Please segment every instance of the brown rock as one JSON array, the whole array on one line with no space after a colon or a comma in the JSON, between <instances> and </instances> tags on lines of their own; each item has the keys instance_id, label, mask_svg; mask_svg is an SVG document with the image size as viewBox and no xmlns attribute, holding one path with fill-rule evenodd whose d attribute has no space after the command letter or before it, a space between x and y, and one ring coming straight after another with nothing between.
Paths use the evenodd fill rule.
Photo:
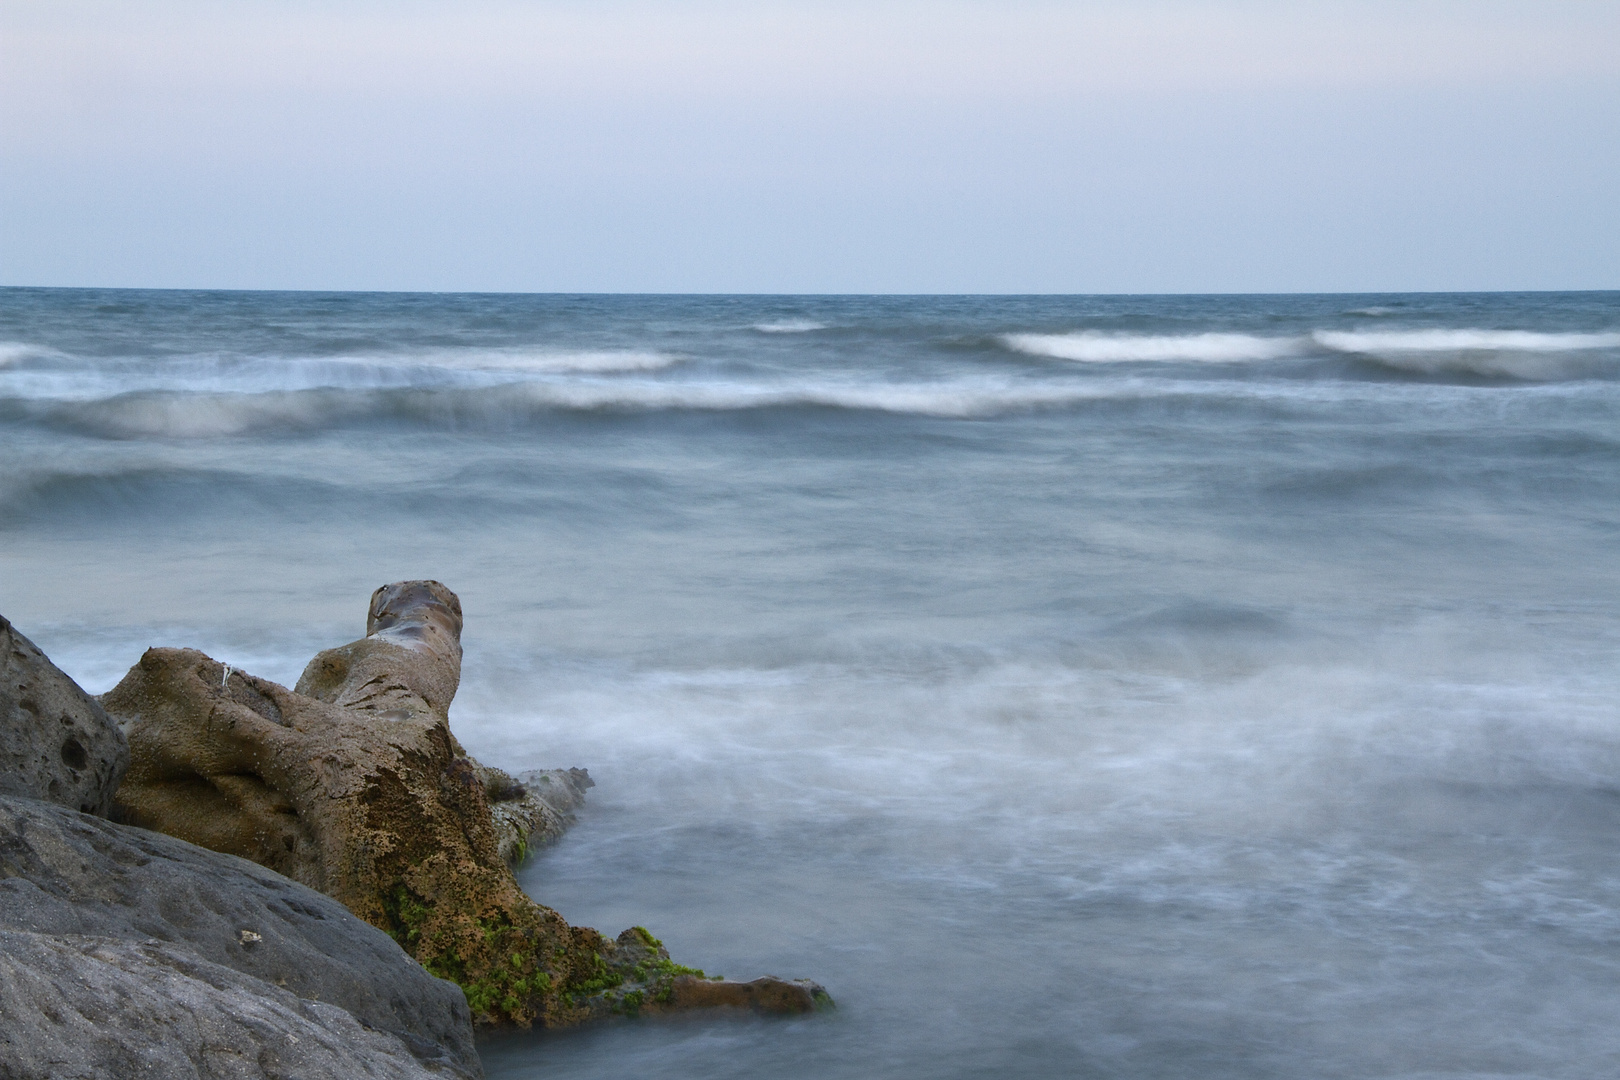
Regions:
<instances>
[{"instance_id":1,"label":"brown rock","mask_svg":"<svg viewBox=\"0 0 1620 1080\"><path fill-rule=\"evenodd\" d=\"M716 981L690 975L681 975L673 980L669 1007L678 1010L698 1008L731 1007L757 1012L777 1014L807 1013L831 1006L831 999L824 989L810 980L783 980L772 975L748 982L722 980Z\"/></svg>"},{"instance_id":2,"label":"brown rock","mask_svg":"<svg viewBox=\"0 0 1620 1080\"><path fill-rule=\"evenodd\" d=\"M395 719L431 715L444 719L460 683L462 616L458 597L437 581L406 581L383 586L374 592L368 612L366 638L319 653L306 667L295 688L296 692L325 702Z\"/></svg>"},{"instance_id":3,"label":"brown rock","mask_svg":"<svg viewBox=\"0 0 1620 1080\"><path fill-rule=\"evenodd\" d=\"M578 928L522 893L503 854L485 783L493 778L507 795L522 785L467 758L449 730L446 714L459 680L461 612L458 598L438 582L402 582L380 588L372 597L367 638L316 655L293 690L233 670L194 650L152 649L102 701L108 712L128 723L132 766L118 794L119 810L129 822L252 860L337 898L363 919L388 932L432 973L460 984L479 1023L569 1025L615 1009L614 1003L661 996L663 1006L675 1007L674 980L689 971L654 958L652 966L620 963L632 954L589 928ZM789 997L752 990L751 1007L773 1011ZM688 994L692 1007L735 1002ZM575 795L589 782L580 770Z\"/></svg>"},{"instance_id":4,"label":"brown rock","mask_svg":"<svg viewBox=\"0 0 1620 1080\"><path fill-rule=\"evenodd\" d=\"M322 702L226 667L194 650L152 649L103 700L110 713L130 720L131 767L117 798L124 821L247 858L338 899L358 916L388 932L430 971L463 987L476 1019L486 1023L566 1022L570 1011L560 996L563 987L594 965L591 934L582 938L560 916L524 895L498 852L488 805L469 759L456 754L445 719L432 713L393 718Z\"/></svg>"},{"instance_id":5,"label":"brown rock","mask_svg":"<svg viewBox=\"0 0 1620 1080\"><path fill-rule=\"evenodd\" d=\"M662 943L641 926L624 931L615 942L603 942L599 950L604 966L587 993L575 995L593 1017L653 1015L702 1009L725 1008L780 1015L804 1014L833 1008L833 1001L823 987L809 980L784 980L771 975L747 983L728 980L673 963Z\"/></svg>"}]
</instances>

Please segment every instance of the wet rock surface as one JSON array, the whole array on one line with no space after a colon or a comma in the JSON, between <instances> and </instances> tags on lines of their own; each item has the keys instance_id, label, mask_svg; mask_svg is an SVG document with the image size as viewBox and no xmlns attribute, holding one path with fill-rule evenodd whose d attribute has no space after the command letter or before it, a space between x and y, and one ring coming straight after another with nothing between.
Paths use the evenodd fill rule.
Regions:
<instances>
[{"instance_id":1,"label":"wet rock surface","mask_svg":"<svg viewBox=\"0 0 1620 1080\"><path fill-rule=\"evenodd\" d=\"M714 1008L780 1015L802 1014L833 1009L833 1000L822 986L809 980L786 980L770 975L748 982L729 980L674 963L662 943L642 927L632 927L600 948L601 964L597 979L581 1002L595 1020L613 1016L633 1017Z\"/></svg>"},{"instance_id":2,"label":"wet rock surface","mask_svg":"<svg viewBox=\"0 0 1620 1080\"><path fill-rule=\"evenodd\" d=\"M112 806L114 793L128 764L127 740L96 701L53 664L30 640L0 616L0 794L41 799L106 817Z\"/></svg>"},{"instance_id":3,"label":"wet rock surface","mask_svg":"<svg viewBox=\"0 0 1620 1080\"><path fill-rule=\"evenodd\" d=\"M0 1076L480 1076L469 1012L459 989L428 974L390 939L329 898L257 865L137 828L126 827L35 800L0 798Z\"/></svg>"}]
</instances>

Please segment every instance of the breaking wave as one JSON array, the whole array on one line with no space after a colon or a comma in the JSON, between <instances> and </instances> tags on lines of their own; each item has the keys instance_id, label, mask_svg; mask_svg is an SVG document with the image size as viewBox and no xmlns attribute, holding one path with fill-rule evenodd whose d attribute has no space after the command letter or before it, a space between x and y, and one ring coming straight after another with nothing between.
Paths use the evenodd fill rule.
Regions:
<instances>
[{"instance_id":1,"label":"breaking wave","mask_svg":"<svg viewBox=\"0 0 1620 1080\"><path fill-rule=\"evenodd\" d=\"M1317 331L1312 336L1325 346L1343 351L1383 353L1453 351L1565 352L1620 347L1620 333L1545 333L1541 332L1468 329L1426 329L1422 330L1357 332Z\"/></svg>"},{"instance_id":2,"label":"breaking wave","mask_svg":"<svg viewBox=\"0 0 1620 1080\"><path fill-rule=\"evenodd\" d=\"M1028 354L1085 363L1170 362L1232 363L1275 359L1296 355L1300 350L1301 342L1294 338L1263 337L1236 333L1206 333L1186 335L1125 335L1082 332L1066 334L1009 334L1000 339L1011 349Z\"/></svg>"},{"instance_id":3,"label":"breaking wave","mask_svg":"<svg viewBox=\"0 0 1620 1080\"><path fill-rule=\"evenodd\" d=\"M825 324L807 319L788 319L754 324L752 329L764 333L803 333L826 329Z\"/></svg>"},{"instance_id":4,"label":"breaking wave","mask_svg":"<svg viewBox=\"0 0 1620 1080\"><path fill-rule=\"evenodd\" d=\"M654 372L676 365L681 357L654 351L558 351L465 349L333 357L200 355L96 361L35 351L29 355L48 358L51 363L8 368L0 382L0 400L71 401L105 401L122 397L152 402L166 395L212 397L228 401L318 390L475 389L537 379L612 377Z\"/></svg>"},{"instance_id":5,"label":"breaking wave","mask_svg":"<svg viewBox=\"0 0 1620 1080\"><path fill-rule=\"evenodd\" d=\"M1514 330L1456 329L1426 329L1370 332L1315 331L1311 338L1324 348L1365 358L1394 369L1432 375L1456 373L1530 380L1550 380L1590 374L1614 358L1604 352L1620 349L1620 332L1554 333Z\"/></svg>"},{"instance_id":6,"label":"breaking wave","mask_svg":"<svg viewBox=\"0 0 1620 1080\"><path fill-rule=\"evenodd\" d=\"M206 439L275 431L304 431L358 424L395 423L448 430L493 431L526 427L556 413L738 412L750 410L812 408L968 420L1110 402L1128 406L1170 403L1172 407L1284 409L1382 404L1404 399L1416 407L1465 408L1478 401L1479 388L1424 385L1402 387L1357 380L1239 382L1130 377L1032 381L984 376L932 381L890 382L825 379L771 382L616 379L532 380L480 387L328 388L258 393L138 392L97 399L18 400L0 398L0 418L24 419L108 439Z\"/></svg>"},{"instance_id":7,"label":"breaking wave","mask_svg":"<svg viewBox=\"0 0 1620 1080\"><path fill-rule=\"evenodd\" d=\"M1464 328L1367 331L1318 330L1292 338L1216 332L1185 335L1134 335L1082 332L1063 334L1009 334L999 340L1020 353L1084 363L1196 363L1231 364L1334 354L1369 361L1394 370L1429 375L1456 374L1541 381L1580 377L1613 365L1620 342L1620 332L1551 333L1534 331L1470 329Z\"/></svg>"},{"instance_id":8,"label":"breaking wave","mask_svg":"<svg viewBox=\"0 0 1620 1080\"><path fill-rule=\"evenodd\" d=\"M24 342L0 341L0 367L4 367L24 360L54 355L53 350Z\"/></svg>"},{"instance_id":9,"label":"breaking wave","mask_svg":"<svg viewBox=\"0 0 1620 1080\"><path fill-rule=\"evenodd\" d=\"M913 384L811 382L774 384L711 382L525 382L482 388L344 390L325 389L247 394L146 392L90 401L27 402L27 412L37 419L109 438L215 438L271 429L309 429L374 419L395 419L438 426L475 428L524 422L545 411L641 412L671 410L724 411L788 407L823 407L953 418L973 418L1118 394L1115 388L1087 384L1023 383L977 379Z\"/></svg>"}]
</instances>

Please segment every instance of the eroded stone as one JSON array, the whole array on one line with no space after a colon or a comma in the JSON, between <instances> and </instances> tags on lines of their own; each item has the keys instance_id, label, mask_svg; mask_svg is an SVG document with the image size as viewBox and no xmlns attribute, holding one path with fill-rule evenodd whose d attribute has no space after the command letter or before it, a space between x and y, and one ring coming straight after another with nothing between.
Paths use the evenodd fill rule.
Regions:
<instances>
[{"instance_id":1,"label":"eroded stone","mask_svg":"<svg viewBox=\"0 0 1620 1080\"><path fill-rule=\"evenodd\" d=\"M41 799L97 815L107 816L129 759L126 738L98 704L5 619L0 616L0 794Z\"/></svg>"}]
</instances>

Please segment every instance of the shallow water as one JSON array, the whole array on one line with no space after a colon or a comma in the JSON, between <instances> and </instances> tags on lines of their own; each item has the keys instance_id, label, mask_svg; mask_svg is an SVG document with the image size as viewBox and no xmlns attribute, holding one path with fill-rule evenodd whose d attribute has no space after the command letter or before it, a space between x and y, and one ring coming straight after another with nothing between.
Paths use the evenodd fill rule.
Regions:
<instances>
[{"instance_id":1,"label":"shallow water","mask_svg":"<svg viewBox=\"0 0 1620 1080\"><path fill-rule=\"evenodd\" d=\"M650 927L682 962L736 977L814 976L838 998L837 1013L801 1021L629 1023L587 1032L500 1037L484 1046L491 1077L618 1076L1583 1077L1620 1068L1620 294L1095 298L518 297L0 290L0 609L92 690L106 690L150 643L192 645L287 683L313 651L358 635L369 590L386 580L431 575L459 591L467 614L467 671L451 720L471 753L510 768L586 765L598 783L576 829L521 872L529 891L579 924Z\"/></svg>"}]
</instances>

